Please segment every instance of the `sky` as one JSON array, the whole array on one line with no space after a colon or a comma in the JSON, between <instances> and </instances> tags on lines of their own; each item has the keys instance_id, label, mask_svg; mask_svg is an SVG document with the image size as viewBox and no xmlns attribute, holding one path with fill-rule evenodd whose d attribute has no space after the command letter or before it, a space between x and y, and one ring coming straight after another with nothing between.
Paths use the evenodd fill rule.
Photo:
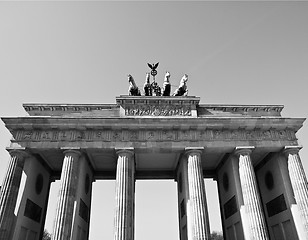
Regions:
<instances>
[{"instance_id":1,"label":"sky","mask_svg":"<svg viewBox=\"0 0 308 240\"><path fill-rule=\"evenodd\" d=\"M26 112L22 109L22 103L115 103L115 96L128 94L127 74L132 74L138 86L142 86L145 78L145 73L149 71L147 64L159 62L157 81L161 86L165 71L171 72L171 85L176 86L185 72L189 76L188 85L189 95L200 97L203 104L277 104L286 106L282 112L283 117L307 117L308 51L308 2L284 1L259 2L247 1L210 1L202 2L169 1L123 2L90 1L6 2L0 1L0 116L25 116ZM135 240L178 239L176 182L172 181L136 181L136 215ZM90 234L90 240L113 239L113 217L115 201L115 181L109 181L98 181L93 184L93 192ZM221 226L216 187L216 183L209 179L206 183L207 199L209 207L211 230L221 231ZM0 120L0 179L4 178L9 156L5 149L9 144L11 136ZM58 181L52 184L45 227L51 233L59 185ZM303 146L300 155L306 172L308 172L308 128L306 122L296 135Z\"/></svg>"}]
</instances>

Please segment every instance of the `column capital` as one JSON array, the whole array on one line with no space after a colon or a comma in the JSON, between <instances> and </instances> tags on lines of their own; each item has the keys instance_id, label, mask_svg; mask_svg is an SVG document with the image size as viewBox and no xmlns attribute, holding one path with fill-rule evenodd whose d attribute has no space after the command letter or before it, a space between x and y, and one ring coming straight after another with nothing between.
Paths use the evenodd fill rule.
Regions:
<instances>
[{"instance_id":1,"label":"column capital","mask_svg":"<svg viewBox=\"0 0 308 240\"><path fill-rule=\"evenodd\" d=\"M254 146L239 146L235 148L233 153L237 156L242 155L250 155L251 153L255 148Z\"/></svg>"},{"instance_id":2,"label":"column capital","mask_svg":"<svg viewBox=\"0 0 308 240\"><path fill-rule=\"evenodd\" d=\"M285 146L282 151L287 157L289 154L298 154L299 150L303 147L298 145L296 146Z\"/></svg>"},{"instance_id":3,"label":"column capital","mask_svg":"<svg viewBox=\"0 0 308 240\"><path fill-rule=\"evenodd\" d=\"M75 154L79 156L83 153L80 152L80 148L78 147L73 148L67 147L62 147L61 150L63 150L63 154L66 155Z\"/></svg>"},{"instance_id":4,"label":"column capital","mask_svg":"<svg viewBox=\"0 0 308 240\"><path fill-rule=\"evenodd\" d=\"M134 153L134 149L133 147L130 147L126 148L115 148L116 154L118 155L122 154L126 154L133 155Z\"/></svg>"},{"instance_id":5,"label":"column capital","mask_svg":"<svg viewBox=\"0 0 308 240\"><path fill-rule=\"evenodd\" d=\"M185 155L193 154L197 154L201 156L204 150L204 147L186 147L185 150Z\"/></svg>"},{"instance_id":6,"label":"column capital","mask_svg":"<svg viewBox=\"0 0 308 240\"><path fill-rule=\"evenodd\" d=\"M25 148L6 148L6 149L9 153L12 156L10 157L16 156L20 158L27 158L25 157L29 156L29 152L28 154L25 150Z\"/></svg>"}]
</instances>

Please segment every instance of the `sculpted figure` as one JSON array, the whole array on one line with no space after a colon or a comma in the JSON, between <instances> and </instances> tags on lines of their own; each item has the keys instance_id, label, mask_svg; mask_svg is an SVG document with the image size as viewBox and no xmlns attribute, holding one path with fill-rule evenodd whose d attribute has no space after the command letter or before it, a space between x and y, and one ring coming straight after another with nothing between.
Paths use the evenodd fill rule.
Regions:
<instances>
[{"instance_id":1,"label":"sculpted figure","mask_svg":"<svg viewBox=\"0 0 308 240\"><path fill-rule=\"evenodd\" d=\"M167 71L165 75L163 86L163 94L161 95L166 96L170 96L171 89L170 80L170 73Z\"/></svg>"},{"instance_id":2,"label":"sculpted figure","mask_svg":"<svg viewBox=\"0 0 308 240\"><path fill-rule=\"evenodd\" d=\"M150 73L146 73L146 79L144 85L143 89L144 88L145 97L146 96L152 96L152 90L150 82Z\"/></svg>"},{"instance_id":3,"label":"sculpted figure","mask_svg":"<svg viewBox=\"0 0 308 240\"><path fill-rule=\"evenodd\" d=\"M151 85L153 96L161 96L161 89L157 83L158 82L153 81Z\"/></svg>"},{"instance_id":4,"label":"sculpted figure","mask_svg":"<svg viewBox=\"0 0 308 240\"><path fill-rule=\"evenodd\" d=\"M128 77L128 81L130 84L128 91L128 94L131 96L141 96L141 94L137 86L133 77L129 74Z\"/></svg>"},{"instance_id":5,"label":"sculpted figure","mask_svg":"<svg viewBox=\"0 0 308 240\"><path fill-rule=\"evenodd\" d=\"M188 95L188 91L186 83L188 80L188 75L186 74L185 73L180 82L180 83L179 87L176 90L173 95L174 96L186 96Z\"/></svg>"}]
</instances>

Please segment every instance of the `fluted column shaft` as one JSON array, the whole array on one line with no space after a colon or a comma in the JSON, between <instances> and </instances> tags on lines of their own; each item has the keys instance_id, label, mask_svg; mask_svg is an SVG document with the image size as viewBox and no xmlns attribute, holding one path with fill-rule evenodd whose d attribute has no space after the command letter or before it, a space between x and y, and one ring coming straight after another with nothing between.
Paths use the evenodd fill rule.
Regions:
<instances>
[{"instance_id":1,"label":"fluted column shaft","mask_svg":"<svg viewBox=\"0 0 308 240\"><path fill-rule=\"evenodd\" d=\"M118 158L117 162L116 185L116 205L115 209L114 230L114 240L134 240L134 205L135 185L135 181L134 177L135 171L135 167L133 151L127 150L117 150Z\"/></svg>"},{"instance_id":2,"label":"fluted column shaft","mask_svg":"<svg viewBox=\"0 0 308 240\"><path fill-rule=\"evenodd\" d=\"M11 156L8 168L3 183L1 187L0 200L0 239L5 240L9 239L11 229L14 219L14 212L16 204L22 173L24 164L25 154L23 151L18 150L9 151Z\"/></svg>"},{"instance_id":3,"label":"fluted column shaft","mask_svg":"<svg viewBox=\"0 0 308 240\"><path fill-rule=\"evenodd\" d=\"M259 193L258 191L256 178L253 166L250 158L251 148L237 148L235 153L239 158L239 174L243 197L244 204L246 213L249 220L250 239L262 240L269 239L264 216L260 199Z\"/></svg>"},{"instance_id":4,"label":"fluted column shaft","mask_svg":"<svg viewBox=\"0 0 308 240\"><path fill-rule=\"evenodd\" d=\"M288 167L290 179L294 194L295 199L299 209L301 218L307 238L308 238L308 187L307 180L300 158L298 152L300 148L298 147L286 147L284 151L285 154L288 160Z\"/></svg>"},{"instance_id":5,"label":"fluted column shaft","mask_svg":"<svg viewBox=\"0 0 308 240\"><path fill-rule=\"evenodd\" d=\"M61 177L61 183L58 198L58 202L55 221L54 226L52 238L54 240L70 240L71 238L72 222L73 220L74 206L76 199L77 182L79 167L79 160L80 152L73 150L68 150L64 152L65 155L62 168Z\"/></svg>"},{"instance_id":6,"label":"fluted column shaft","mask_svg":"<svg viewBox=\"0 0 308 240\"><path fill-rule=\"evenodd\" d=\"M190 150L186 152L187 156L188 170L188 176L189 198L189 211L187 220L188 228L192 231L188 237L193 238L191 240L208 240L210 236L210 232L208 218L208 213L206 201L206 197L204 181L201 162L201 150Z\"/></svg>"}]
</instances>

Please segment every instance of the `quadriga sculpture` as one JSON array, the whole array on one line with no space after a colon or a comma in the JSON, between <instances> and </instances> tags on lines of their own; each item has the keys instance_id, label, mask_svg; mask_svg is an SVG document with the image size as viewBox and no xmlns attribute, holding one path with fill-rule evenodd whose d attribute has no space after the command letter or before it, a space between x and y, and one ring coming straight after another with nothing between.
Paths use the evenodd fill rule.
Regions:
<instances>
[{"instance_id":1,"label":"quadriga sculpture","mask_svg":"<svg viewBox=\"0 0 308 240\"><path fill-rule=\"evenodd\" d=\"M188 95L188 91L186 83L188 80L188 75L186 74L185 73L180 82L180 83L179 87L176 90L173 95L174 96L186 96Z\"/></svg>"},{"instance_id":2,"label":"quadriga sculpture","mask_svg":"<svg viewBox=\"0 0 308 240\"><path fill-rule=\"evenodd\" d=\"M128 81L130 84L128 91L128 94L131 96L141 96L141 94L137 86L133 77L129 74L128 77Z\"/></svg>"},{"instance_id":3,"label":"quadriga sculpture","mask_svg":"<svg viewBox=\"0 0 308 240\"><path fill-rule=\"evenodd\" d=\"M163 86L163 94L161 95L166 96L170 96L171 89L170 80L170 73L167 71L165 75Z\"/></svg>"}]
</instances>

